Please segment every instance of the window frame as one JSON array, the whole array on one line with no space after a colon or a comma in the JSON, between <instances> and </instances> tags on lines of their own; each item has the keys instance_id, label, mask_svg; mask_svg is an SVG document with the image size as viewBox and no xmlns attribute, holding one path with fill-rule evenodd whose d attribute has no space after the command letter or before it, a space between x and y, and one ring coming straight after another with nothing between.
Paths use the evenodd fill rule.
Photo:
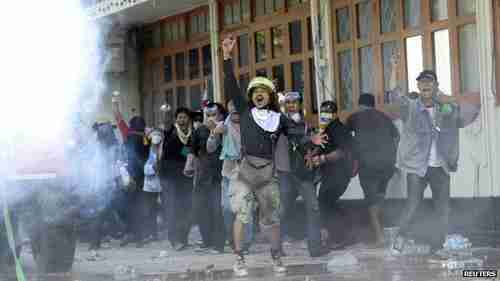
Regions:
<instances>
[{"instance_id":1,"label":"window frame","mask_svg":"<svg viewBox=\"0 0 500 281\"><path fill-rule=\"evenodd\" d=\"M466 101L475 103L479 102L479 95L465 95L459 94L460 88L460 66L458 34L460 26L476 23L475 16L458 16L457 0L448 0L448 19L434 22L431 19L431 5L429 0L421 0L421 8L420 23L418 27L405 27L404 0L396 0L396 32L382 33L381 26L381 10L382 0L371 0L371 7L372 15L371 22L372 30L367 39L360 39L358 24L359 12L356 5L366 0L341 0L332 2L331 18L333 53L333 67L336 80L340 78L338 54L348 49L352 49L353 61L353 84L352 109L357 110L360 91L360 70L359 66L360 58L359 50L364 47L371 46L372 50L373 69L383 69L382 44L386 42L396 41L402 58L397 71L399 81L405 81L405 89L407 85L407 70L405 40L410 37L421 35L423 39L422 48L424 69L434 69L434 54L432 36L433 32L443 29L448 29L450 36L451 75L452 95L456 96L459 102ZM338 36L337 21L337 9L349 7L350 20L351 40L340 43L337 40ZM377 108L391 112L397 110L390 104L384 104L384 78L383 71L374 71L373 85ZM342 110L341 115L345 117L353 111ZM335 83L335 92L340 93L340 83ZM337 94L337 104L341 104L339 94ZM500 20L497 19L497 27L499 24Z\"/></svg>"}]
</instances>

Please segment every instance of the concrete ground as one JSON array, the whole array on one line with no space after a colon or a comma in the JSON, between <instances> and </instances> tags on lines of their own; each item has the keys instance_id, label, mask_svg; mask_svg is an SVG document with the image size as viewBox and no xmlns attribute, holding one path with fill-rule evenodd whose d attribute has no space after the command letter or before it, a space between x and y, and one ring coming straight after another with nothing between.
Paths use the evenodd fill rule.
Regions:
<instances>
[{"instance_id":1,"label":"concrete ground","mask_svg":"<svg viewBox=\"0 0 500 281\"><path fill-rule=\"evenodd\" d=\"M270 268L269 243L261 236L251 250L251 254L246 258L250 271L250 276L245 278L233 278L231 269L235 258L227 248L227 254L217 255L197 252L194 248L179 252L174 251L167 241L153 242L139 249L132 244L124 248L119 247L119 241L113 241L104 244L104 248L96 253L87 251L88 244L79 243L72 273L63 275L36 276L36 267L30 252L24 250L21 259L29 281L97 281L120 280L148 281L179 280L268 280L299 281L346 280L405 281L456 280L485 280L462 277L462 269L450 270L439 264L429 264L425 257L395 257L386 249L371 249L366 245L358 244L341 251L335 251L327 256L319 258L309 258L304 241L298 241L285 245L285 251L288 255L283 260L288 267L288 273L284 275L275 275ZM474 257L482 261L483 265L474 268L485 269L496 269L500 267L500 250L489 248L474 248L473 253ZM198 236L195 230L190 237L191 243L197 241ZM326 264L334 260L341 265L331 267ZM0 280L15 281L14 277L6 278L0 276Z\"/></svg>"}]
</instances>

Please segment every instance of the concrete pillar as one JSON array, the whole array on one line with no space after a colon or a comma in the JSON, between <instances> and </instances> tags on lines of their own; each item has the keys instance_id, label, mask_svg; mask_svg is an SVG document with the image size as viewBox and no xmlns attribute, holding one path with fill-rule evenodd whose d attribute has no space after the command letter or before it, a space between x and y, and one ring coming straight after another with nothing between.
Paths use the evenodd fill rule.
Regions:
<instances>
[{"instance_id":1,"label":"concrete pillar","mask_svg":"<svg viewBox=\"0 0 500 281\"><path fill-rule=\"evenodd\" d=\"M219 50L220 42L219 34L220 30L218 22L219 22L219 13L218 4L217 0L209 0L209 19L210 17L209 27L211 47L212 65L212 84L215 102L223 102L222 87L222 80L221 76L222 70L221 59Z\"/></svg>"},{"instance_id":2,"label":"concrete pillar","mask_svg":"<svg viewBox=\"0 0 500 281\"><path fill-rule=\"evenodd\" d=\"M315 81L317 91L316 100L311 102L317 104L318 111L322 101L324 101L325 93L325 79L324 81L325 74L322 67L321 68L323 59L321 47L322 43L321 36L320 32L321 18L319 11L320 0L310 0L311 14L311 22L312 34L314 57Z\"/></svg>"},{"instance_id":3,"label":"concrete pillar","mask_svg":"<svg viewBox=\"0 0 500 281\"><path fill-rule=\"evenodd\" d=\"M333 44L334 40L333 36L332 13L331 0L319 0L319 12L321 21L322 33L322 40L320 45L320 49L322 54L322 59L320 62L322 77L324 83L324 87L325 91L323 92L324 96L323 95L322 100L336 100L335 86L334 63L333 65L334 57L334 53Z\"/></svg>"},{"instance_id":4,"label":"concrete pillar","mask_svg":"<svg viewBox=\"0 0 500 281\"><path fill-rule=\"evenodd\" d=\"M488 186L491 191L490 196L500 196L500 174L497 173L500 169L498 143L496 128L496 98L494 94L494 61L493 57L494 49L492 1L486 0L480 0L476 2L476 21L478 45L480 84L481 106L481 120L484 125L485 130L483 134L484 153L486 160L487 181Z\"/></svg>"}]
</instances>

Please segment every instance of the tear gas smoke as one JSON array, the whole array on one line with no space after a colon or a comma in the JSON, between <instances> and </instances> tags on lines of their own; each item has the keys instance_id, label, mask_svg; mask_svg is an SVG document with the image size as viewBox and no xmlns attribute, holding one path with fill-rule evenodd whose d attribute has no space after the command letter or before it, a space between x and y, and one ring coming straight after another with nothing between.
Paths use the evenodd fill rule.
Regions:
<instances>
[{"instance_id":1,"label":"tear gas smoke","mask_svg":"<svg viewBox=\"0 0 500 281\"><path fill-rule=\"evenodd\" d=\"M88 18L79 0L61 0L57 1L9 1L3 4L0 13L0 23L4 28L2 34L7 41L0 48L0 75L2 79L2 100L0 104L0 149L3 153L0 159L0 180L5 179L7 174L11 176L26 168L38 168L54 171L62 166L67 166L68 162L54 163L69 149L73 149L84 140L88 140L93 133L90 127L104 89L103 73L107 59L104 46L105 31L109 25L98 23ZM11 189L7 197L15 192Z\"/></svg>"}]
</instances>

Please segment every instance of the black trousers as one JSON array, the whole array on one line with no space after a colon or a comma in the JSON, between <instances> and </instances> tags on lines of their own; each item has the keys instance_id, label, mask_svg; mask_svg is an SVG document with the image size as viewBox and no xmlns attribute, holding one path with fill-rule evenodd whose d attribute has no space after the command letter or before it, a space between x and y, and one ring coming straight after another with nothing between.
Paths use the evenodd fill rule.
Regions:
<instances>
[{"instance_id":1,"label":"black trousers","mask_svg":"<svg viewBox=\"0 0 500 281\"><path fill-rule=\"evenodd\" d=\"M168 239L172 245L180 243L183 244L188 244L188 237L192 223L192 218L191 216L192 210L193 183L192 179L184 177L183 175L179 175L178 178L168 178L167 188L168 187L166 202L166 211L168 219Z\"/></svg>"},{"instance_id":2,"label":"black trousers","mask_svg":"<svg viewBox=\"0 0 500 281\"><path fill-rule=\"evenodd\" d=\"M225 243L225 234L224 223L222 213L221 198L222 194L221 187L221 180L214 176L212 179L196 185L194 189L193 199L194 209L193 215L198 224L204 245L208 247L212 247L218 250L223 250Z\"/></svg>"},{"instance_id":3,"label":"black trousers","mask_svg":"<svg viewBox=\"0 0 500 281\"><path fill-rule=\"evenodd\" d=\"M403 214L400 221L400 233L403 237L408 233L417 213L418 208L423 200L425 190L429 184L432 191L432 197L434 204L434 208L437 214L433 218L432 224L433 226L430 235L430 244L433 249L438 249L442 248L448 229L450 206L450 175L442 168L429 167L425 176L421 177L415 174L409 173L407 176L407 186L408 198L405 212Z\"/></svg>"},{"instance_id":4,"label":"black trousers","mask_svg":"<svg viewBox=\"0 0 500 281\"><path fill-rule=\"evenodd\" d=\"M158 212L159 207L158 206L158 200L160 193L148 192L143 191L141 195L142 199L141 201L142 209L142 220L140 229L142 239L146 238L151 235L157 238L158 236L158 226L157 222Z\"/></svg>"},{"instance_id":5,"label":"black trousers","mask_svg":"<svg viewBox=\"0 0 500 281\"><path fill-rule=\"evenodd\" d=\"M321 186L318 197L320 211L321 225L324 227L328 227L334 218L338 211L338 207L337 202L340 198L345 192L350 182L351 178L348 174L344 172L342 173L333 173L330 175L322 175L322 181Z\"/></svg>"}]
</instances>

